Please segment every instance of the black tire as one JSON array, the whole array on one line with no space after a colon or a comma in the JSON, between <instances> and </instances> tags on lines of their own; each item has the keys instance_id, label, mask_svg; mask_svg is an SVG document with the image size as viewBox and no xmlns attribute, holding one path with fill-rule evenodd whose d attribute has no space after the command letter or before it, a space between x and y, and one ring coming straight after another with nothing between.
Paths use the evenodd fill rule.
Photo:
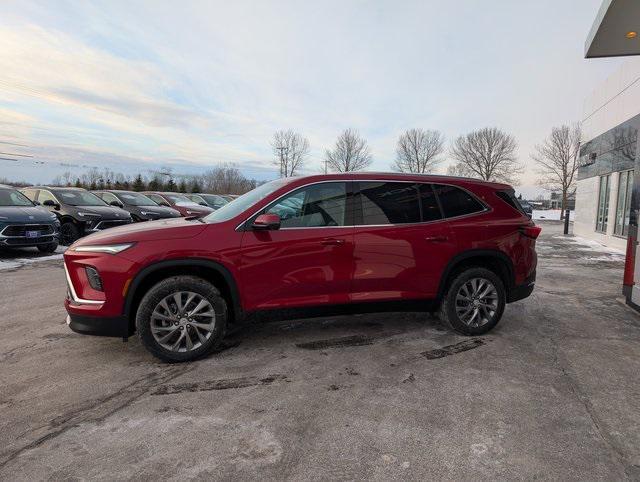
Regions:
<instances>
[{"instance_id":1,"label":"black tire","mask_svg":"<svg viewBox=\"0 0 640 482\"><path fill-rule=\"evenodd\" d=\"M54 253L58 247L58 243L56 242L46 244L37 246L38 250L43 253Z\"/></svg>"},{"instance_id":2,"label":"black tire","mask_svg":"<svg viewBox=\"0 0 640 482\"><path fill-rule=\"evenodd\" d=\"M439 318L454 330L464 335L472 336L485 334L495 327L500 320L503 314L506 302L506 292L502 280L492 271L485 268L477 267L470 267L461 272L457 273L448 285L440 306ZM495 289L497 300L496 298L495 310L483 311L488 321L478 326L474 326L465 322L458 313L456 299L463 286L475 279L479 279L489 281Z\"/></svg>"},{"instance_id":3,"label":"black tire","mask_svg":"<svg viewBox=\"0 0 640 482\"><path fill-rule=\"evenodd\" d=\"M143 297L138 307L136 318L136 327L138 334L145 348L157 358L170 363L191 361L202 357L214 350L220 345L225 335L228 316L227 302L221 295L218 289L206 280L193 276L181 275L164 279L152 287ZM187 351L177 351L168 349L159 342L154 335L152 328L152 315L156 309L160 307L162 301L178 292L189 293L194 293L209 303L213 309L215 316L212 322L213 326L211 330L199 331L209 337L204 343L196 338L198 334L194 326L184 326L174 333L182 338L181 330L185 331L184 339L195 340L201 345ZM177 318L186 322L187 313L177 315L173 324L177 326ZM168 332L171 328L172 322L167 322L167 327L160 327ZM186 303L184 312L191 306L193 312L193 304ZM168 342L173 343L176 338L171 338ZM156 324L155 330L159 329ZM181 299L186 302L185 298Z\"/></svg>"},{"instance_id":4,"label":"black tire","mask_svg":"<svg viewBox=\"0 0 640 482\"><path fill-rule=\"evenodd\" d=\"M67 221L62 224L60 230L60 244L67 246L70 246L74 242L81 237L81 231L79 227L75 223L71 221Z\"/></svg>"}]
</instances>

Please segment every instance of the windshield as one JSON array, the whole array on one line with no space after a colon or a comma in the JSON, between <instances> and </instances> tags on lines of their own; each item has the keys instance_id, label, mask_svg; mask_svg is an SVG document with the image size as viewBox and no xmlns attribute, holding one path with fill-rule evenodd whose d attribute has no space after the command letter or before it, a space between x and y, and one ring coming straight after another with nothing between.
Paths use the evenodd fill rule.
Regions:
<instances>
[{"instance_id":1,"label":"windshield","mask_svg":"<svg viewBox=\"0 0 640 482\"><path fill-rule=\"evenodd\" d=\"M229 201L225 199L221 196L212 194L205 194L201 195L209 204L218 207L220 207L228 203Z\"/></svg>"},{"instance_id":2,"label":"windshield","mask_svg":"<svg viewBox=\"0 0 640 482\"><path fill-rule=\"evenodd\" d=\"M54 191L54 194L65 204L76 206L105 206L107 204L95 195L87 191L77 190L71 190L67 191Z\"/></svg>"},{"instance_id":3,"label":"windshield","mask_svg":"<svg viewBox=\"0 0 640 482\"><path fill-rule=\"evenodd\" d=\"M207 222L211 223L228 221L240 214L276 190L288 183L291 179L283 178L266 183L248 192L237 198L202 219Z\"/></svg>"},{"instance_id":4,"label":"windshield","mask_svg":"<svg viewBox=\"0 0 640 482\"><path fill-rule=\"evenodd\" d=\"M0 206L33 206L33 204L28 198L18 191L11 190L7 189L0 189Z\"/></svg>"},{"instance_id":5,"label":"windshield","mask_svg":"<svg viewBox=\"0 0 640 482\"><path fill-rule=\"evenodd\" d=\"M148 197L143 194L132 192L128 192L124 193L117 193L116 195L125 205L138 206L157 206L158 204Z\"/></svg>"},{"instance_id":6,"label":"windshield","mask_svg":"<svg viewBox=\"0 0 640 482\"><path fill-rule=\"evenodd\" d=\"M199 206L198 204L192 201L184 195L180 194L164 194L165 198L169 199L171 202L177 206L183 207L194 206Z\"/></svg>"}]
</instances>

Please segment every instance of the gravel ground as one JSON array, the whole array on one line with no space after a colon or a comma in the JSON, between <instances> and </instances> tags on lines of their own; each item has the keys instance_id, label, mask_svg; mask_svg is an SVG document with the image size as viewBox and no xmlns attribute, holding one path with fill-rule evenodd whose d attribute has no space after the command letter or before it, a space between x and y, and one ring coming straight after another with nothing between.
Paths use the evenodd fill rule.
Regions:
<instances>
[{"instance_id":1,"label":"gravel ground","mask_svg":"<svg viewBox=\"0 0 640 482\"><path fill-rule=\"evenodd\" d=\"M21 262L0 272L0 296L5 311L0 321L0 480L85 479L264 479L315 480L338 479L563 479L615 480L640 478L640 317L619 301L623 256L560 234L560 223L542 222L538 284L531 298L509 305L502 321L487 337L467 338L453 334L428 315L395 313L276 322L251 326L229 339L223 351L193 364L163 365L147 354L135 337L127 343L114 339L82 336L69 331L64 322L64 276L60 258ZM4 254L0 262L12 261Z\"/></svg>"}]
</instances>

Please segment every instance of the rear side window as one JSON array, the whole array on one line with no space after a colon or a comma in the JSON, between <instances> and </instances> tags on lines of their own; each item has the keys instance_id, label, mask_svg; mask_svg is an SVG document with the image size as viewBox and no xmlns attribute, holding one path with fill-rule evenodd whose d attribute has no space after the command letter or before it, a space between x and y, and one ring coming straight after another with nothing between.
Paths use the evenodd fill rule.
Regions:
<instances>
[{"instance_id":1,"label":"rear side window","mask_svg":"<svg viewBox=\"0 0 640 482\"><path fill-rule=\"evenodd\" d=\"M521 213L526 214L526 213L518 200L515 196L515 192L512 190L508 191L497 191L496 193L499 197L513 208Z\"/></svg>"},{"instance_id":2,"label":"rear side window","mask_svg":"<svg viewBox=\"0 0 640 482\"><path fill-rule=\"evenodd\" d=\"M476 213L485 210L484 206L469 193L457 187L449 185L434 185L437 194L444 212L445 217L449 218Z\"/></svg>"},{"instance_id":3,"label":"rear side window","mask_svg":"<svg viewBox=\"0 0 640 482\"><path fill-rule=\"evenodd\" d=\"M390 182L359 182L359 191L356 197L357 205L361 205L361 215L356 217L357 225L379 225L396 224L417 223L421 221L420 208L418 200L418 185L410 183Z\"/></svg>"}]
</instances>

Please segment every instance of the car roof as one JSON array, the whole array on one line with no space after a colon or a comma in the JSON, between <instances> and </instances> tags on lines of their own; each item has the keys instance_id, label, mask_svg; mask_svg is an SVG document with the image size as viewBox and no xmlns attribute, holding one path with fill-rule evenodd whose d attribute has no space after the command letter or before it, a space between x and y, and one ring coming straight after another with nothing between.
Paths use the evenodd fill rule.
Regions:
<instances>
[{"instance_id":1,"label":"car roof","mask_svg":"<svg viewBox=\"0 0 640 482\"><path fill-rule=\"evenodd\" d=\"M56 190L77 191L87 191L89 190L79 187L55 186L48 186L45 185L41 186L29 186L25 188L32 189L43 189Z\"/></svg>"},{"instance_id":2,"label":"car roof","mask_svg":"<svg viewBox=\"0 0 640 482\"><path fill-rule=\"evenodd\" d=\"M391 181L400 181L431 182L442 183L482 185L496 189L511 189L510 185L503 183L482 180L474 178L433 174L403 173L379 172L361 171L357 172L322 174L291 177L291 182L314 182L326 180L348 180L355 181L362 180Z\"/></svg>"}]
</instances>

